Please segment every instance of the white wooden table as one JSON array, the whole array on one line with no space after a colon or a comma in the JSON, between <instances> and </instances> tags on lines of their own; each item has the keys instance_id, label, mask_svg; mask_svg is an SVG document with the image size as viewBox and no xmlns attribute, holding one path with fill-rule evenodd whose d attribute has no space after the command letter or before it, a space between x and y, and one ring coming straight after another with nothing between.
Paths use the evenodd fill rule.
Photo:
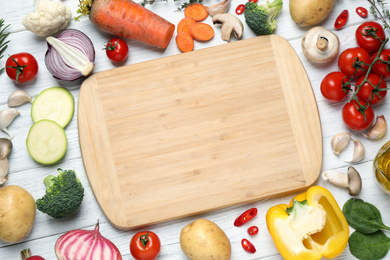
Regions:
<instances>
[{"instance_id":1,"label":"white wooden table","mask_svg":"<svg viewBox=\"0 0 390 260\"><path fill-rule=\"evenodd\" d=\"M26 104L17 108L21 113L8 129L15 134L12 153L9 158L10 163L9 180L6 185L20 185L32 194L35 199L42 197L46 189L42 182L45 176L56 173L56 168L75 169L85 188L85 198L78 213L63 219L54 219L37 210L34 229L23 241L12 244L0 242L0 259L20 259L20 250L30 247L34 254L42 256L46 259L55 259L54 246L57 238L65 232L75 229L93 229L97 221L100 220L100 232L118 246L124 259L133 259L129 250L129 242L136 232L148 229L158 234L162 242L162 246L159 259L187 259L179 246L179 237L182 227L200 217L207 218L219 225L226 233L232 243L232 259L282 259L277 250L267 229L265 219L266 212L271 206L282 203L288 203L295 194L290 194L245 205L241 205L163 223L136 230L126 231L117 230L109 223L100 209L91 190L84 169L80 153L77 126L77 112L66 129L68 140L68 149L64 158L55 165L45 166L38 164L28 155L25 142L32 121L30 115L30 105ZM9 28L11 41L0 64L2 68L8 55L21 52L28 52L35 56L40 66L37 78L31 82L20 85L14 84L4 72L0 77L0 109L6 108L9 94L20 87L34 97L44 89L54 86L66 87L72 92L76 101L82 81L66 82L54 79L45 67L44 57L47 47L44 38L38 37L26 30L22 24L23 17L33 10L34 0L15 0L9 1L1 0L0 5L0 17L5 19L6 24L12 24ZM319 86L324 76L331 71L338 70L336 61L323 65L316 65L306 60L300 46L302 37L308 28L299 28L291 19L289 11L289 1L285 0L275 33L287 39L300 57L310 79L317 101L323 130L323 170L334 169L345 172L349 164L343 161L352 158L352 144L337 158L330 149L330 141L333 135L348 130L342 122L341 113L342 104L331 104L322 97ZM362 141L366 149L365 159L353 166L361 173L363 180L363 188L358 197L377 206L382 213L384 223L390 226L390 197L380 190L375 182L372 163L376 153L383 144L390 139L390 134L377 141L368 141L360 133L351 133ZM354 35L357 26L363 22L374 19L372 15L365 19L359 17L355 12L356 7L361 6L368 8L370 4L366 1L344 0L338 1L330 15L321 25L337 33L341 43L341 51L347 48L356 46ZM96 50L96 65L94 73L119 66L110 62L102 49L104 45L112 36L97 30L86 17L82 17L80 22L71 21L69 27L81 30L91 38ZM123 65L127 65L180 53L173 38L165 52L131 40L127 40L130 49L129 57ZM243 250L240 243L242 238L248 238L245 226L238 228L233 226L234 219L244 211L252 207L258 207L258 216L250 223L259 227L259 234L250 238L258 250L255 254L249 254ZM147 7L176 25L184 15L183 12L175 11L181 2L159 2ZM319 179L316 185L323 186L330 190L341 207L350 197L346 189L336 187ZM350 16L346 26L341 30L335 31L332 24L343 9L349 9ZM195 42L195 50L226 43L221 40L219 27L214 27L216 32L214 39L205 43ZM390 97L374 109L378 113L390 119ZM244 25L244 39L256 36L244 23L244 15L239 15ZM61 2L69 6L75 16L78 0L65 0ZM337 259L354 259L347 248ZM236 7L245 0L233 0L229 13L234 13ZM215 0L205 0L205 4L218 2ZM205 22L212 24L210 16ZM2 131L0 137L8 137Z\"/></svg>"}]
</instances>

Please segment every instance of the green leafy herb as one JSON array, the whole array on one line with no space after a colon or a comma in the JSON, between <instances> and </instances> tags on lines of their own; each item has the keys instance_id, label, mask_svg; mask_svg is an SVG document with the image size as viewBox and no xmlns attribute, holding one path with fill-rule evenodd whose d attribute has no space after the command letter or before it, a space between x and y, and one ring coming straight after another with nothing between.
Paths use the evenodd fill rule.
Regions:
<instances>
[{"instance_id":1,"label":"green leafy herb","mask_svg":"<svg viewBox=\"0 0 390 260\"><path fill-rule=\"evenodd\" d=\"M3 52L5 51L8 46L9 41L5 41L8 36L11 33L5 33L5 31L9 26L10 25L6 25L4 28L4 19L0 19L0 59L4 58L3 57ZM4 70L4 68L1 68L0 71L0 75Z\"/></svg>"},{"instance_id":2,"label":"green leafy herb","mask_svg":"<svg viewBox=\"0 0 390 260\"><path fill-rule=\"evenodd\" d=\"M370 9L370 13L374 15L375 17L376 18L381 20L383 24L384 28L390 28L389 22L390 18L390 13L388 9L386 9L385 4L386 6L386 1L384 0L369 0L367 1L371 4Z\"/></svg>"},{"instance_id":3,"label":"green leafy herb","mask_svg":"<svg viewBox=\"0 0 390 260\"><path fill-rule=\"evenodd\" d=\"M368 235L357 231L353 232L348 241L351 254L357 258L363 260L375 260L384 258L388 252L390 248L390 239L382 231L378 231L374 233Z\"/></svg>"}]
</instances>

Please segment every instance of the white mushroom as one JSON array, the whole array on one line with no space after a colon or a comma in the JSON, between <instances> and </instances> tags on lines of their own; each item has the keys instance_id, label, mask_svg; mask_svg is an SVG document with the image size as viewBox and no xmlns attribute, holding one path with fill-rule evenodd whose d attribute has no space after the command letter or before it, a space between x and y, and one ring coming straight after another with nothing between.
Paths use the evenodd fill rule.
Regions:
<instances>
[{"instance_id":1,"label":"white mushroom","mask_svg":"<svg viewBox=\"0 0 390 260\"><path fill-rule=\"evenodd\" d=\"M5 138L0 138L0 185L4 184L7 180L7 176L9 169L8 156L11 151L12 147L12 143L9 139Z\"/></svg>"},{"instance_id":2,"label":"white mushroom","mask_svg":"<svg viewBox=\"0 0 390 260\"><path fill-rule=\"evenodd\" d=\"M207 6L205 6L206 9L209 14L209 15L214 16L219 13L226 13L228 10L231 4L231 0L223 0L223 1L213 5Z\"/></svg>"},{"instance_id":3,"label":"white mushroom","mask_svg":"<svg viewBox=\"0 0 390 260\"><path fill-rule=\"evenodd\" d=\"M235 37L239 40L241 38L243 33L244 27L241 21L235 16L231 14L227 13L224 13L220 14L216 14L213 18L212 20L213 24L222 24L221 32L221 36L222 40L226 41L230 41L231 34L234 33Z\"/></svg>"},{"instance_id":4,"label":"white mushroom","mask_svg":"<svg viewBox=\"0 0 390 260\"><path fill-rule=\"evenodd\" d=\"M353 167L349 165L347 173L341 173L337 171L333 170L327 170L322 173L322 176L323 180L328 181L333 184L340 187L344 187L349 189L349 193L352 197L360 193L362 185L362 181L360 175L357 170Z\"/></svg>"},{"instance_id":5,"label":"white mushroom","mask_svg":"<svg viewBox=\"0 0 390 260\"><path fill-rule=\"evenodd\" d=\"M340 42L338 36L334 33L328 30L321 26L316 26L307 31L302 40L301 44L303 52L307 59L314 63L325 63L330 61L337 57L339 50L340 46Z\"/></svg>"}]
</instances>

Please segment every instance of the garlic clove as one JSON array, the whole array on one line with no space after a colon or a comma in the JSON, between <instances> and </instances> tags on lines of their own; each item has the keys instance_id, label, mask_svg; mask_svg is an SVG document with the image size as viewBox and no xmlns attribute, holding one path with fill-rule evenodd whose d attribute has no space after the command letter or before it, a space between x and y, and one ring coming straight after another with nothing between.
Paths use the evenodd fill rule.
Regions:
<instances>
[{"instance_id":1,"label":"garlic clove","mask_svg":"<svg viewBox=\"0 0 390 260\"><path fill-rule=\"evenodd\" d=\"M361 141L352 138L352 139L354 143L354 150L352 159L349 161L344 161L346 162L353 163L361 161L364 157L365 153L365 149L363 143Z\"/></svg>"},{"instance_id":2,"label":"garlic clove","mask_svg":"<svg viewBox=\"0 0 390 260\"><path fill-rule=\"evenodd\" d=\"M362 134L367 138L372 140L376 140L381 138L386 134L387 130L387 124L384 116L382 115L378 115L375 123L373 126L369 131L367 134Z\"/></svg>"},{"instance_id":3,"label":"garlic clove","mask_svg":"<svg viewBox=\"0 0 390 260\"><path fill-rule=\"evenodd\" d=\"M7 157L11 151L12 147L12 143L9 139L5 138L0 138L0 160L1 160Z\"/></svg>"},{"instance_id":4,"label":"garlic clove","mask_svg":"<svg viewBox=\"0 0 390 260\"><path fill-rule=\"evenodd\" d=\"M20 115L20 113L14 108L7 108L0 111L0 130L1 130L9 135L11 140L14 136L14 135L8 132L7 128L18 115Z\"/></svg>"},{"instance_id":5,"label":"garlic clove","mask_svg":"<svg viewBox=\"0 0 390 260\"><path fill-rule=\"evenodd\" d=\"M32 103L32 98L29 94L24 91L19 89L20 90L14 90L16 91L12 92L8 98L8 107L14 107L19 106L28 102L31 103Z\"/></svg>"},{"instance_id":6,"label":"garlic clove","mask_svg":"<svg viewBox=\"0 0 390 260\"><path fill-rule=\"evenodd\" d=\"M206 9L209 14L209 15L213 16L219 13L226 13L228 10L230 6L231 2L231 0L223 0L223 1L213 5L209 6L205 6Z\"/></svg>"},{"instance_id":7,"label":"garlic clove","mask_svg":"<svg viewBox=\"0 0 390 260\"><path fill-rule=\"evenodd\" d=\"M9 169L8 157L0 160L0 185L5 184L3 183L7 182L7 177Z\"/></svg>"},{"instance_id":8,"label":"garlic clove","mask_svg":"<svg viewBox=\"0 0 390 260\"><path fill-rule=\"evenodd\" d=\"M333 137L331 141L331 146L333 151L337 156L347 147L349 143L351 138L351 134L346 132L342 132L335 135Z\"/></svg>"}]
</instances>

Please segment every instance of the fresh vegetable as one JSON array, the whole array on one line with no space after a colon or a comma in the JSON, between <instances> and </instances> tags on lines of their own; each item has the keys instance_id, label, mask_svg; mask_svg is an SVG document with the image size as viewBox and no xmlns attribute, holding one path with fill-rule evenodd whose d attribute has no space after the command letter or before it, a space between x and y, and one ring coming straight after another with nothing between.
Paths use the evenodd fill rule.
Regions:
<instances>
[{"instance_id":1,"label":"fresh vegetable","mask_svg":"<svg viewBox=\"0 0 390 260\"><path fill-rule=\"evenodd\" d=\"M335 155L339 156L341 152L347 148L350 142L351 138L351 134L347 132L343 132L336 134L332 137L331 142L332 151L333 151Z\"/></svg>"},{"instance_id":2,"label":"fresh vegetable","mask_svg":"<svg viewBox=\"0 0 390 260\"><path fill-rule=\"evenodd\" d=\"M35 78L38 72L38 65L37 61L34 56L25 52L14 54L7 59L6 64L6 72L9 77L14 81L18 83L22 83L27 82Z\"/></svg>"},{"instance_id":3,"label":"fresh vegetable","mask_svg":"<svg viewBox=\"0 0 390 260\"><path fill-rule=\"evenodd\" d=\"M339 69L345 74L350 77L360 77L364 75L368 69L368 65L371 63L371 59L369 53L364 49L360 47L356 47L354 48L349 48L345 50L339 55L338 64Z\"/></svg>"},{"instance_id":4,"label":"fresh vegetable","mask_svg":"<svg viewBox=\"0 0 390 260\"><path fill-rule=\"evenodd\" d=\"M192 25L196 23L195 19L191 17L186 17L182 19L181 19L178 24L177 27L177 32L178 36L181 32L185 32L190 33L190 29Z\"/></svg>"},{"instance_id":5,"label":"fresh vegetable","mask_svg":"<svg viewBox=\"0 0 390 260\"><path fill-rule=\"evenodd\" d=\"M51 120L43 119L33 124L30 129L27 137L26 144L29 155L37 162L43 164L51 164L55 163L61 159L65 155L67 147L67 138L64 129L60 125L55 122Z\"/></svg>"},{"instance_id":6,"label":"fresh vegetable","mask_svg":"<svg viewBox=\"0 0 390 260\"><path fill-rule=\"evenodd\" d=\"M45 55L45 63L47 68L54 77L63 80L73 81L74 80L85 77L91 74L94 68L95 51L92 43L88 36L76 29L66 29L55 38L50 36L46 38L48 45L48 49Z\"/></svg>"},{"instance_id":7,"label":"fresh vegetable","mask_svg":"<svg viewBox=\"0 0 390 260\"><path fill-rule=\"evenodd\" d=\"M378 23L373 21L369 21L369 22L362 23L357 29L355 33L355 36L357 44L364 49L369 52L374 52L378 51L385 39L386 37L383 27Z\"/></svg>"},{"instance_id":8,"label":"fresh vegetable","mask_svg":"<svg viewBox=\"0 0 390 260\"><path fill-rule=\"evenodd\" d=\"M259 230L257 226L252 226L250 227L249 227L247 231L248 231L248 234L252 236L257 234Z\"/></svg>"},{"instance_id":9,"label":"fresh vegetable","mask_svg":"<svg viewBox=\"0 0 390 260\"><path fill-rule=\"evenodd\" d=\"M181 230L180 237L180 244L183 251L190 260L202 259L203 260L212 260L216 259L223 260L229 260L231 256L231 244L228 238L222 229L212 221L205 219L198 219L193 222L187 225Z\"/></svg>"},{"instance_id":10,"label":"fresh vegetable","mask_svg":"<svg viewBox=\"0 0 390 260\"><path fill-rule=\"evenodd\" d=\"M46 192L44 196L36 201L37 207L38 210L49 215L54 218L61 218L66 216L76 211L80 206L82 202L84 195L84 189L74 170L66 170L56 169L59 173L58 176L49 175L45 178L43 182L46 188Z\"/></svg>"},{"instance_id":11,"label":"fresh vegetable","mask_svg":"<svg viewBox=\"0 0 390 260\"><path fill-rule=\"evenodd\" d=\"M115 62L121 62L125 60L128 56L128 46L126 42L122 39L116 38L112 38L114 39L109 40L105 48L107 57L112 61Z\"/></svg>"},{"instance_id":12,"label":"fresh vegetable","mask_svg":"<svg viewBox=\"0 0 390 260\"><path fill-rule=\"evenodd\" d=\"M77 259L90 260L121 260L122 258L121 254L117 247L109 240L101 235L99 231L99 223L97 223L94 230L86 230L78 229L70 231L58 238L55 244L55 253L58 259L65 260L73 260Z\"/></svg>"},{"instance_id":13,"label":"fresh vegetable","mask_svg":"<svg viewBox=\"0 0 390 260\"><path fill-rule=\"evenodd\" d=\"M32 256L31 250L28 248L29 249L25 249L21 251L21 256L22 260L46 260L43 257L39 256Z\"/></svg>"},{"instance_id":14,"label":"fresh vegetable","mask_svg":"<svg viewBox=\"0 0 390 260\"><path fill-rule=\"evenodd\" d=\"M360 17L365 18L368 16L368 12L366 8L362 7L357 7L356 10L356 12Z\"/></svg>"},{"instance_id":15,"label":"fresh vegetable","mask_svg":"<svg viewBox=\"0 0 390 260\"><path fill-rule=\"evenodd\" d=\"M292 199L289 205L282 204L271 207L266 214L266 218L267 226L276 246L280 253L286 260L295 259L303 259L307 260L316 259L320 260L323 256L328 259L335 258L343 252L347 245L349 234L349 229L348 224L337 202L328 190L320 186L313 186L304 193L298 195Z\"/></svg>"},{"instance_id":16,"label":"fresh vegetable","mask_svg":"<svg viewBox=\"0 0 390 260\"><path fill-rule=\"evenodd\" d=\"M372 124L374 120L375 116L374 110L369 104L357 99L354 99L349 102L345 104L342 110L342 117L344 122L346 126L353 130L358 131L362 131L368 129Z\"/></svg>"},{"instance_id":17,"label":"fresh vegetable","mask_svg":"<svg viewBox=\"0 0 390 260\"><path fill-rule=\"evenodd\" d=\"M372 73L371 73L366 76L363 76L357 80L356 85L361 86L356 96L361 100L365 102L369 102L372 105L378 104L378 103L382 102L385 97L387 93L387 85L384 79L377 75ZM363 83L364 79L366 79L367 80ZM355 87L355 92L357 89L357 87Z\"/></svg>"},{"instance_id":18,"label":"fresh vegetable","mask_svg":"<svg viewBox=\"0 0 390 260\"><path fill-rule=\"evenodd\" d=\"M291 17L295 23L301 26L311 26L316 25L323 21L329 15L333 8L336 0L323 0L319 1L315 0L289 0L289 8Z\"/></svg>"},{"instance_id":19,"label":"fresh vegetable","mask_svg":"<svg viewBox=\"0 0 390 260\"><path fill-rule=\"evenodd\" d=\"M184 31L176 35L176 43L178 47L181 52L189 52L193 50L194 48L194 40L191 35L190 33Z\"/></svg>"},{"instance_id":20,"label":"fresh vegetable","mask_svg":"<svg viewBox=\"0 0 390 260\"><path fill-rule=\"evenodd\" d=\"M131 39L145 43L162 49L166 49L173 35L176 26L156 14L133 1L129 0L80 0L79 9L77 12L83 15L89 15L90 21L99 29L105 32L118 36Z\"/></svg>"},{"instance_id":21,"label":"fresh vegetable","mask_svg":"<svg viewBox=\"0 0 390 260\"><path fill-rule=\"evenodd\" d=\"M376 118L376 120L374 124L366 134L362 134L367 138L373 140L377 140L381 138L386 135L387 129L387 123L385 118L384 115L377 115ZM375 166L375 162L374 160L374 164Z\"/></svg>"},{"instance_id":22,"label":"fresh vegetable","mask_svg":"<svg viewBox=\"0 0 390 260\"><path fill-rule=\"evenodd\" d=\"M6 41L6 39L10 33L9 32L5 33L5 30L11 25L6 25L4 28L4 19L0 19L0 61L3 57L3 54L4 52L7 48L10 41ZM0 68L0 74L3 72L5 68Z\"/></svg>"},{"instance_id":23,"label":"fresh vegetable","mask_svg":"<svg viewBox=\"0 0 390 260\"><path fill-rule=\"evenodd\" d=\"M34 12L29 13L28 15L24 17L22 22L26 29L30 31L39 36L45 36L52 35L66 28L71 20L72 14L70 8L64 4L60 2L56 2L51 0L36 0L35 3Z\"/></svg>"},{"instance_id":24,"label":"fresh vegetable","mask_svg":"<svg viewBox=\"0 0 390 260\"><path fill-rule=\"evenodd\" d=\"M243 34L244 27L240 19L233 15L228 13L225 13L221 14L216 14L213 18L212 20L213 24L222 24L221 32L221 36L222 40L226 41L230 41L231 34L234 34L237 39L241 38Z\"/></svg>"},{"instance_id":25,"label":"fresh vegetable","mask_svg":"<svg viewBox=\"0 0 390 260\"><path fill-rule=\"evenodd\" d=\"M205 23L196 22L190 29L190 33L193 39L197 41L207 41L211 40L214 36L214 29L209 25Z\"/></svg>"},{"instance_id":26,"label":"fresh vegetable","mask_svg":"<svg viewBox=\"0 0 390 260\"><path fill-rule=\"evenodd\" d=\"M143 232L139 232L132 237L130 244L130 251L133 257L137 260L153 260L157 258L160 252L161 247L161 243L159 237L154 232L148 231L141 231Z\"/></svg>"},{"instance_id":27,"label":"fresh vegetable","mask_svg":"<svg viewBox=\"0 0 390 260\"><path fill-rule=\"evenodd\" d=\"M16 117L20 115L19 111L14 108L6 108L0 111L0 130L6 133L10 136L10 140L12 140L14 136L14 135L7 130L7 128L13 121Z\"/></svg>"},{"instance_id":28,"label":"fresh vegetable","mask_svg":"<svg viewBox=\"0 0 390 260\"><path fill-rule=\"evenodd\" d=\"M229 9L231 4L231 0L224 0L220 2L219 3L208 6L205 6L205 7L207 11L210 16L215 16L213 15L226 13Z\"/></svg>"},{"instance_id":29,"label":"fresh vegetable","mask_svg":"<svg viewBox=\"0 0 390 260\"><path fill-rule=\"evenodd\" d=\"M334 27L337 29L341 29L346 23L349 17L349 13L348 10L343 10L340 14L336 19L335 24L334 22Z\"/></svg>"},{"instance_id":30,"label":"fresh vegetable","mask_svg":"<svg viewBox=\"0 0 390 260\"><path fill-rule=\"evenodd\" d=\"M345 83L349 81L348 75L347 77L344 73L338 71L334 71L326 75L322 81L320 87L321 92L324 97L329 100L334 102L338 102L344 99L348 94L350 90L349 86Z\"/></svg>"},{"instance_id":31,"label":"fresh vegetable","mask_svg":"<svg viewBox=\"0 0 390 260\"><path fill-rule=\"evenodd\" d=\"M238 227L243 225L252 219L257 215L257 208L251 208L242 213L234 222L234 226Z\"/></svg>"},{"instance_id":32,"label":"fresh vegetable","mask_svg":"<svg viewBox=\"0 0 390 260\"><path fill-rule=\"evenodd\" d=\"M249 2L245 3L245 10L244 14L245 16L245 20L248 26L258 35L265 35L273 33L276 27L277 23L276 19L279 15L282 9L283 5L283 0L275 0L272 2L267 1L266 3L260 5L255 3Z\"/></svg>"},{"instance_id":33,"label":"fresh vegetable","mask_svg":"<svg viewBox=\"0 0 390 260\"><path fill-rule=\"evenodd\" d=\"M22 105L26 103L32 103L32 98L28 93L21 89L17 89L9 95L7 102L8 107L16 107Z\"/></svg>"},{"instance_id":34,"label":"fresh vegetable","mask_svg":"<svg viewBox=\"0 0 390 260\"><path fill-rule=\"evenodd\" d=\"M256 248L255 247L250 241L246 239L242 239L241 244L244 250L250 253L254 254L256 252Z\"/></svg>"},{"instance_id":35,"label":"fresh vegetable","mask_svg":"<svg viewBox=\"0 0 390 260\"><path fill-rule=\"evenodd\" d=\"M361 177L359 173L354 167L350 166L349 165L347 173L344 173L333 170L327 170L322 173L322 177L324 181L327 181L337 186L341 187L348 188L350 196L355 196L359 194L361 190L362 184L362 182Z\"/></svg>"},{"instance_id":36,"label":"fresh vegetable","mask_svg":"<svg viewBox=\"0 0 390 260\"><path fill-rule=\"evenodd\" d=\"M351 253L358 259L371 260L381 259L385 257L390 247L390 238L385 235L382 230L390 230L390 228L383 223L380 211L373 205L360 199L354 199L350 198L343 206L343 212L347 220L349 225L355 229L349 239L349 248Z\"/></svg>"},{"instance_id":37,"label":"fresh vegetable","mask_svg":"<svg viewBox=\"0 0 390 260\"><path fill-rule=\"evenodd\" d=\"M73 116L74 112L74 100L73 96L70 91L64 88L60 87L52 87L42 91L34 100L32 104L31 111L31 116L34 123L35 123L43 119L45 119L53 121L60 125L62 128L66 127L71 120Z\"/></svg>"},{"instance_id":38,"label":"fresh vegetable","mask_svg":"<svg viewBox=\"0 0 390 260\"><path fill-rule=\"evenodd\" d=\"M243 4L241 4L237 6L235 11L237 15L239 15L243 13L244 13L245 9L245 5Z\"/></svg>"},{"instance_id":39,"label":"fresh vegetable","mask_svg":"<svg viewBox=\"0 0 390 260\"><path fill-rule=\"evenodd\" d=\"M200 22L206 19L209 15L205 6L199 3L195 3L190 5L189 5L184 9L184 13L185 17L189 17L193 18L196 22Z\"/></svg>"},{"instance_id":40,"label":"fresh vegetable","mask_svg":"<svg viewBox=\"0 0 390 260\"><path fill-rule=\"evenodd\" d=\"M390 49L383 49L378 57L379 59L375 61L374 65L372 67L372 72L380 76L384 79L386 79L390 78L390 66L389 68L390 63L389 59L390 55ZM370 61L374 62L378 54L377 52L372 55L372 60Z\"/></svg>"},{"instance_id":41,"label":"fresh vegetable","mask_svg":"<svg viewBox=\"0 0 390 260\"><path fill-rule=\"evenodd\" d=\"M0 138L0 185L5 184L3 183L7 182L7 176L9 169L8 156L12 149L12 142L7 138Z\"/></svg>"},{"instance_id":42,"label":"fresh vegetable","mask_svg":"<svg viewBox=\"0 0 390 260\"><path fill-rule=\"evenodd\" d=\"M36 210L35 203L34 199L28 191L19 186L13 185L10 185L0 188L0 199L1 203L0 212L0 240L5 242L12 243L20 241L28 235L32 229L35 219Z\"/></svg>"}]
</instances>

